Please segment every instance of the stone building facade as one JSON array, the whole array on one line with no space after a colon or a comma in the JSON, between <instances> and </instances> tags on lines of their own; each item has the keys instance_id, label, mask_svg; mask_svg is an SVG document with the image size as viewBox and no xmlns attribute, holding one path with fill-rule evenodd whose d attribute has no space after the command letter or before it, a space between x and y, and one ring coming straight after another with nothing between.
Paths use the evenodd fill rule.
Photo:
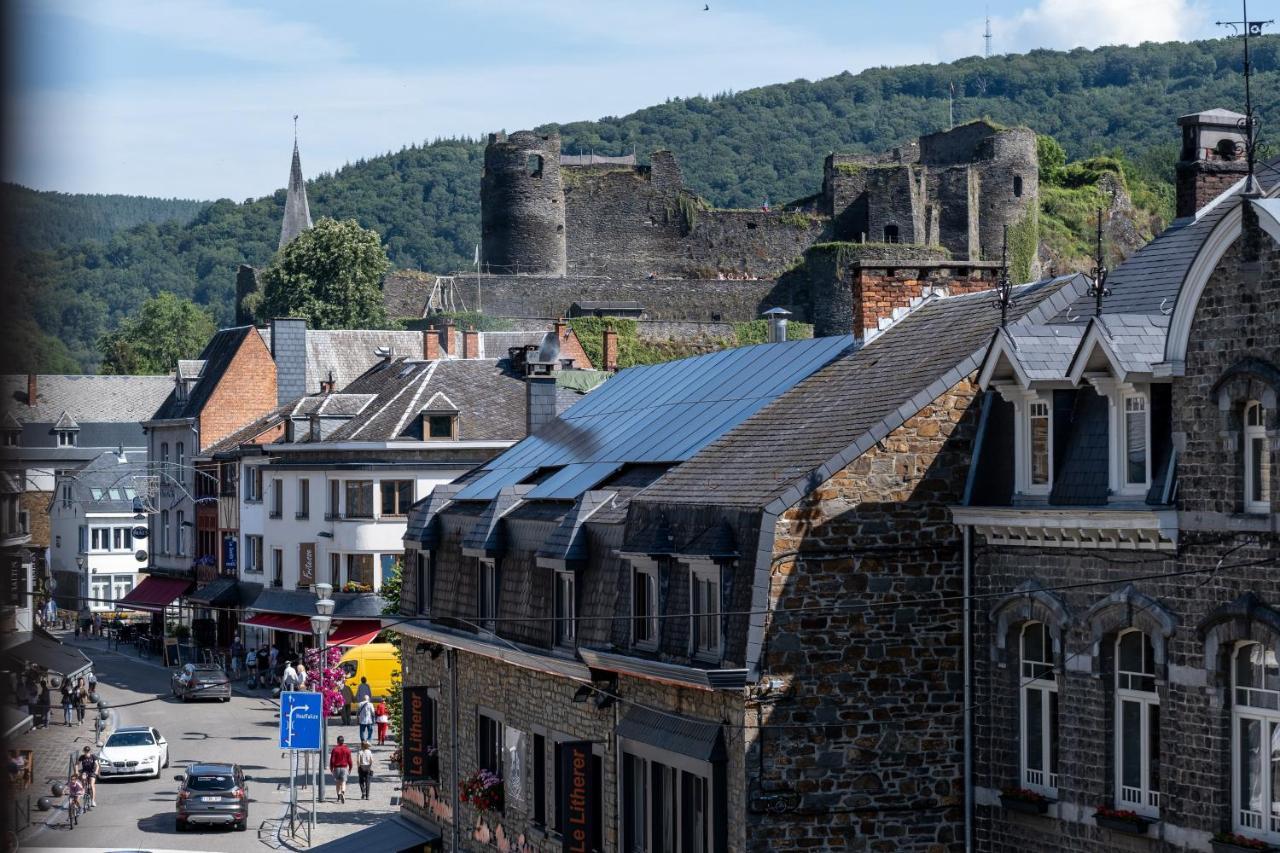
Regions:
<instances>
[{"instance_id":1,"label":"stone building facade","mask_svg":"<svg viewBox=\"0 0 1280 853\"><path fill-rule=\"evenodd\" d=\"M975 850L1146 851L1221 850L1227 834L1269 844L1280 842L1280 790L1273 781L1276 692L1276 650L1280 643L1280 591L1273 568L1280 563L1280 419L1280 224L1276 200L1227 192L1119 267L1101 315L1082 328L1070 320L1092 307L1088 300L1036 331L995 341L981 379L1000 394L990 407L969 501L952 513L974 535L973 730ZM1033 808L1017 787L1039 794Z\"/></svg>"}]
</instances>

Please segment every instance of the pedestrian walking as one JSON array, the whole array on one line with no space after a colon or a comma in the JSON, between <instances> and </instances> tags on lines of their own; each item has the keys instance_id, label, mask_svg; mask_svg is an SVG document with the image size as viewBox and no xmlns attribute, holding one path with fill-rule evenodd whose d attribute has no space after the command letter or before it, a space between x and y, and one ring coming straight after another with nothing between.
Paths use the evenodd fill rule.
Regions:
<instances>
[{"instance_id":1,"label":"pedestrian walking","mask_svg":"<svg viewBox=\"0 0 1280 853\"><path fill-rule=\"evenodd\" d=\"M93 754L90 746L85 745L79 760L79 772L86 789L86 809L92 809L96 807L96 780L98 776L99 768L98 758Z\"/></svg>"},{"instance_id":2,"label":"pedestrian walking","mask_svg":"<svg viewBox=\"0 0 1280 853\"><path fill-rule=\"evenodd\" d=\"M43 728L48 727L51 708L51 699L49 687L47 682L42 681L39 695L37 701L37 717L38 727Z\"/></svg>"},{"instance_id":3,"label":"pedestrian walking","mask_svg":"<svg viewBox=\"0 0 1280 853\"><path fill-rule=\"evenodd\" d=\"M389 722L389 710L385 702L380 700L375 707L375 722L377 726L377 731L378 745L381 746L385 745Z\"/></svg>"},{"instance_id":4,"label":"pedestrian walking","mask_svg":"<svg viewBox=\"0 0 1280 853\"><path fill-rule=\"evenodd\" d=\"M95 613L93 616L93 632L96 637L101 638L102 636L102 620L101 613Z\"/></svg>"},{"instance_id":5,"label":"pedestrian walking","mask_svg":"<svg viewBox=\"0 0 1280 853\"><path fill-rule=\"evenodd\" d=\"M238 638L233 641L230 650L232 677L233 680L238 680L241 667L244 661L244 650Z\"/></svg>"},{"instance_id":6,"label":"pedestrian walking","mask_svg":"<svg viewBox=\"0 0 1280 853\"><path fill-rule=\"evenodd\" d=\"M298 678L297 679L297 685L296 689L300 691L304 691L308 690L308 681L309 675L304 664L299 662L296 669Z\"/></svg>"},{"instance_id":7,"label":"pedestrian walking","mask_svg":"<svg viewBox=\"0 0 1280 853\"><path fill-rule=\"evenodd\" d=\"M88 675L88 679L87 683L89 692L91 694L96 693L97 681L96 674L91 670Z\"/></svg>"},{"instance_id":8,"label":"pedestrian walking","mask_svg":"<svg viewBox=\"0 0 1280 853\"><path fill-rule=\"evenodd\" d=\"M73 692L73 701L77 717L77 725L82 725L84 720L85 713L88 694L88 690L83 677L78 680Z\"/></svg>"},{"instance_id":9,"label":"pedestrian walking","mask_svg":"<svg viewBox=\"0 0 1280 853\"><path fill-rule=\"evenodd\" d=\"M352 765L352 755L350 749L346 746L344 737L339 735L335 746L331 752L329 768L334 780L337 797L339 802L345 802L345 795L347 779Z\"/></svg>"},{"instance_id":10,"label":"pedestrian walking","mask_svg":"<svg viewBox=\"0 0 1280 853\"><path fill-rule=\"evenodd\" d=\"M360 703L357 714L357 721L359 725L359 737L362 742L372 740L375 720L375 712L372 704L367 697Z\"/></svg>"},{"instance_id":11,"label":"pedestrian walking","mask_svg":"<svg viewBox=\"0 0 1280 853\"><path fill-rule=\"evenodd\" d=\"M360 749L356 754L355 759L362 799L369 800L370 789L373 771L374 757L368 740L362 740Z\"/></svg>"},{"instance_id":12,"label":"pedestrian walking","mask_svg":"<svg viewBox=\"0 0 1280 853\"><path fill-rule=\"evenodd\" d=\"M268 673L272 683L275 681L279 657L279 651L278 647L274 645L270 647L268 657Z\"/></svg>"},{"instance_id":13,"label":"pedestrian walking","mask_svg":"<svg viewBox=\"0 0 1280 853\"><path fill-rule=\"evenodd\" d=\"M358 703L368 700L372 701L372 693L370 685L367 682L367 678L362 676L356 692L355 701Z\"/></svg>"},{"instance_id":14,"label":"pedestrian walking","mask_svg":"<svg viewBox=\"0 0 1280 853\"><path fill-rule=\"evenodd\" d=\"M293 661L288 661L285 666L281 680L281 692L298 690L298 674L293 665Z\"/></svg>"},{"instance_id":15,"label":"pedestrian walking","mask_svg":"<svg viewBox=\"0 0 1280 853\"><path fill-rule=\"evenodd\" d=\"M256 654L257 684L262 687L268 687L270 683L269 662L269 655L266 647L259 647Z\"/></svg>"},{"instance_id":16,"label":"pedestrian walking","mask_svg":"<svg viewBox=\"0 0 1280 853\"><path fill-rule=\"evenodd\" d=\"M72 690L67 689L64 681L63 691L61 694L61 704L64 716L64 726L70 727L75 706Z\"/></svg>"}]
</instances>

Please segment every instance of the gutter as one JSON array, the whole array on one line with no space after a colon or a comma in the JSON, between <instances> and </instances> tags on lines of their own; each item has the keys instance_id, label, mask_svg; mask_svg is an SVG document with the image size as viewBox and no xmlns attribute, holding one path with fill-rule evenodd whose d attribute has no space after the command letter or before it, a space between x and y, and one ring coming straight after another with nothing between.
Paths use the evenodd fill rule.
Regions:
<instances>
[{"instance_id":1,"label":"gutter","mask_svg":"<svg viewBox=\"0 0 1280 853\"><path fill-rule=\"evenodd\" d=\"M325 441L301 443L286 443L269 445L271 451L323 452L337 450L402 450L505 449L515 445L517 440L441 441L360 441L356 440L331 442Z\"/></svg>"}]
</instances>

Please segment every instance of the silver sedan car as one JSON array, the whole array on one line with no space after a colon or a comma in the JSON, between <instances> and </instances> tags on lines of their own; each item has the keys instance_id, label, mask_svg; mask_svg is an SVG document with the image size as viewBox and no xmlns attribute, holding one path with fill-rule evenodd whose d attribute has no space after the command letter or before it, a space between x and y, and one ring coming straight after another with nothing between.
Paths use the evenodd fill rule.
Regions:
<instances>
[{"instance_id":1,"label":"silver sedan car","mask_svg":"<svg viewBox=\"0 0 1280 853\"><path fill-rule=\"evenodd\" d=\"M174 696L186 701L193 699L218 699L224 702L230 701L232 693L230 680L221 667L211 664L188 663L173 673L171 680L171 688Z\"/></svg>"}]
</instances>

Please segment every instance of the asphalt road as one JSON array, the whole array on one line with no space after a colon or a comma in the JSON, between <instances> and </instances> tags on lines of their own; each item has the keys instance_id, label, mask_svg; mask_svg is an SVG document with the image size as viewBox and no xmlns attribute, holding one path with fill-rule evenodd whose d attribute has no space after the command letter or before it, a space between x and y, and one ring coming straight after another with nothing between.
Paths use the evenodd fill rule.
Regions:
<instances>
[{"instance_id":1,"label":"asphalt road","mask_svg":"<svg viewBox=\"0 0 1280 853\"><path fill-rule=\"evenodd\" d=\"M94 660L101 695L115 710L114 725L154 725L169 742L170 766L158 779L98 781L97 808L84 815L74 829L53 826L23 840L22 848L71 849L119 847L129 849L158 848L207 851L240 851L275 847L275 825L286 809L288 783L288 759L278 748L278 720L274 703L266 699L234 695L231 702L207 701L183 703L169 695L169 672L152 663L93 649L84 649ZM250 797L249 828L244 833L213 826L178 835L175 824L175 803L179 783L173 779L192 761L232 761L240 764L246 773ZM333 726L330 737L343 732L353 737L355 727ZM310 801L309 789L299 799ZM261 843L258 831L266 821Z\"/></svg>"}]
</instances>

